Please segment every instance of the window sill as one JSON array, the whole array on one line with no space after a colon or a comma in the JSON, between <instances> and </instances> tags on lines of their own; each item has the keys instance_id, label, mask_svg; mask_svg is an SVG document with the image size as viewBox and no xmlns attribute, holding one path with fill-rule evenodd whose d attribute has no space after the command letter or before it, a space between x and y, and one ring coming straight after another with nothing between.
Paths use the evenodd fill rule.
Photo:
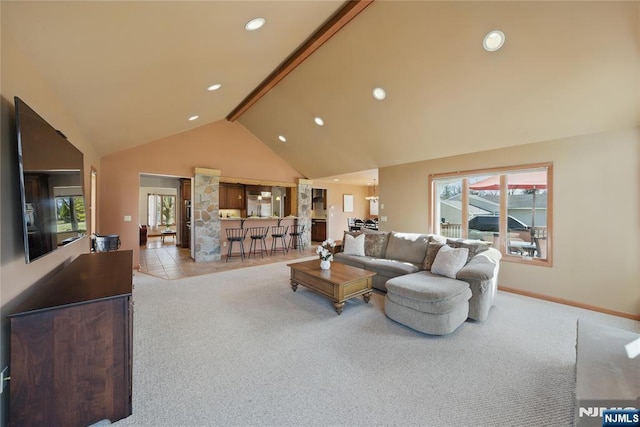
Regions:
<instances>
[{"instance_id":1,"label":"window sill","mask_svg":"<svg viewBox=\"0 0 640 427\"><path fill-rule=\"evenodd\" d=\"M552 262L549 258L545 259L538 258L521 255L523 256L509 254L509 255L502 254L504 255L501 261L530 265L541 267L551 267L553 266Z\"/></svg>"}]
</instances>

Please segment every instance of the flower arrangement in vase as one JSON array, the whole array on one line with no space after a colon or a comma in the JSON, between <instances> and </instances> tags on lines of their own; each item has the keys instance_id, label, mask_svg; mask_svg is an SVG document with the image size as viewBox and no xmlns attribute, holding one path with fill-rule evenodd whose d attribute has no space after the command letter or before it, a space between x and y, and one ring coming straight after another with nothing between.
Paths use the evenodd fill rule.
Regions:
<instances>
[{"instance_id":1,"label":"flower arrangement in vase","mask_svg":"<svg viewBox=\"0 0 640 427\"><path fill-rule=\"evenodd\" d=\"M336 244L332 239L328 239L324 241L323 240L322 244L317 247L316 252L319 256L320 260L320 267L325 270L329 269L331 264L330 263L333 259L333 254Z\"/></svg>"}]
</instances>

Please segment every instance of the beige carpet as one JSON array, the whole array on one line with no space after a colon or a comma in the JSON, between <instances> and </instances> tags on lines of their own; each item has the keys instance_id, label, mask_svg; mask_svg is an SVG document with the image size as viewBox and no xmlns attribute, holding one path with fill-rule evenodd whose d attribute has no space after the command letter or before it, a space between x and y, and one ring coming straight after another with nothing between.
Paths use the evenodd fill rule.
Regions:
<instances>
[{"instance_id":1,"label":"beige carpet","mask_svg":"<svg viewBox=\"0 0 640 427\"><path fill-rule=\"evenodd\" d=\"M370 425L487 426L515 425L555 426L572 425L575 354L576 322L579 317L640 333L640 323L507 293L500 292L487 322L467 322L450 336L434 337L418 333L388 319L384 314L382 294L375 294L368 305L360 298L348 301L342 315L337 316L330 301L301 287L294 294L289 285L289 270L285 262L169 281L137 273L135 279L133 415L115 424L119 426L227 426L231 425L306 426Z\"/></svg>"}]
</instances>

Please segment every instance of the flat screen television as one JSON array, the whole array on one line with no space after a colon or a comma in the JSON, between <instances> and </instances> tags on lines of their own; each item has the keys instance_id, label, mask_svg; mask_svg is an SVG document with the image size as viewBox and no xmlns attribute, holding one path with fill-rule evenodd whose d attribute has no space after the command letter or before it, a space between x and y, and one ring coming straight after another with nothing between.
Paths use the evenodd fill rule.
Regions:
<instances>
[{"instance_id":1,"label":"flat screen television","mask_svg":"<svg viewBox=\"0 0 640 427\"><path fill-rule=\"evenodd\" d=\"M83 155L63 134L48 123L22 100L15 96L15 113L17 133L24 238L25 258L27 263L44 256L59 248L77 240L86 234L87 226L83 180Z\"/></svg>"}]
</instances>

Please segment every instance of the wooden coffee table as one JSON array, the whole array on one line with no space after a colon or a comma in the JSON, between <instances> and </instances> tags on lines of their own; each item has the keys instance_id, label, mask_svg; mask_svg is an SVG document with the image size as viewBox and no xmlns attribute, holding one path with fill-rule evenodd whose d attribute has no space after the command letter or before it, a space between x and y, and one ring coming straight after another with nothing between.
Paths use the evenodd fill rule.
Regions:
<instances>
[{"instance_id":1,"label":"wooden coffee table","mask_svg":"<svg viewBox=\"0 0 640 427\"><path fill-rule=\"evenodd\" d=\"M320 260L309 261L287 264L291 269L290 284L295 293L299 284L328 298L332 301L338 316L342 313L346 300L363 294L364 303L368 303L372 294L372 278L376 273L368 271L336 262L332 262L331 268L327 270L320 269Z\"/></svg>"}]
</instances>

